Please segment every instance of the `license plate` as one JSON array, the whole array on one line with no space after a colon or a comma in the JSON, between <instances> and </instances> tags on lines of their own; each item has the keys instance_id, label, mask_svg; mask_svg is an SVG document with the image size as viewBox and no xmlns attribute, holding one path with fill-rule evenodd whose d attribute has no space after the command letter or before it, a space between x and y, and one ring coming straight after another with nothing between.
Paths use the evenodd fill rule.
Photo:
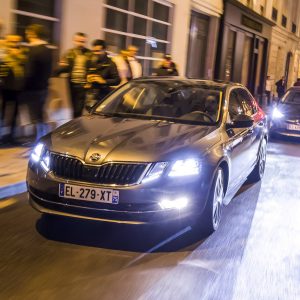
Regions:
<instances>
[{"instance_id":1,"label":"license plate","mask_svg":"<svg viewBox=\"0 0 300 300\"><path fill-rule=\"evenodd\" d=\"M110 189L95 188L66 184L60 184L59 187L59 196L65 198L80 200L99 202L103 203L118 204L119 202L119 191Z\"/></svg>"},{"instance_id":2,"label":"license plate","mask_svg":"<svg viewBox=\"0 0 300 300\"><path fill-rule=\"evenodd\" d=\"M300 131L300 125L291 124L287 124L287 129L290 130Z\"/></svg>"}]
</instances>

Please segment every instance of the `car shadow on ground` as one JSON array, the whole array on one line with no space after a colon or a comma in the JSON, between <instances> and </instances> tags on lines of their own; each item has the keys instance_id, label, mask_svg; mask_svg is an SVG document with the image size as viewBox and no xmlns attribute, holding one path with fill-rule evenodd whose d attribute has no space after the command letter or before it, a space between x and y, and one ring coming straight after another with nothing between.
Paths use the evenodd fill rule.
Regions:
<instances>
[{"instance_id":1,"label":"car shadow on ground","mask_svg":"<svg viewBox=\"0 0 300 300\"><path fill-rule=\"evenodd\" d=\"M193 225L184 223L180 224L140 225L132 225L108 223L67 218L56 216L42 215L36 224L36 229L41 235L50 240L92 247L135 252L152 252L192 251L205 243L205 247L213 247L221 243L225 239L246 238L249 232L260 190L260 183L253 185L254 184L245 183L228 206L224 208L222 221L218 231L211 235L208 239L201 230L194 230Z\"/></svg>"}]
</instances>

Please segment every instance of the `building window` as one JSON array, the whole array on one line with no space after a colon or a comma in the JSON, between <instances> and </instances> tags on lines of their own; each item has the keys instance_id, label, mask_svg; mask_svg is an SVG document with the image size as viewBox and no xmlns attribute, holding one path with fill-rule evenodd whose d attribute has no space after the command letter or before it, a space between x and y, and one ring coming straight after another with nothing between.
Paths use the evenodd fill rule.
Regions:
<instances>
[{"instance_id":1,"label":"building window","mask_svg":"<svg viewBox=\"0 0 300 300\"><path fill-rule=\"evenodd\" d=\"M236 41L236 32L229 30L228 37L228 41L226 54L225 63L225 80L228 81L232 81L233 79L233 74L234 68L233 70L234 62L234 52Z\"/></svg>"},{"instance_id":2,"label":"building window","mask_svg":"<svg viewBox=\"0 0 300 300\"><path fill-rule=\"evenodd\" d=\"M15 30L17 34L22 36L25 40L25 30L28 25L34 24L38 24L42 25L47 29L49 38L48 37L48 41L52 44L58 44L59 38L58 34L59 18L57 18L57 11L59 11L58 6L60 1L46 0L41 1L39 0L17 0L16 3L16 9L11 12L15 14Z\"/></svg>"},{"instance_id":3,"label":"building window","mask_svg":"<svg viewBox=\"0 0 300 300\"><path fill-rule=\"evenodd\" d=\"M107 43L108 50L112 55L116 55L121 50L132 44L139 48L138 57L143 65L143 71L144 75L152 74L153 70L157 67L161 59L165 53L170 52L170 39L172 27L172 23L173 5L165 0L107 0L104 6L106 10L106 20L105 25L102 29L105 33L105 39Z\"/></svg>"},{"instance_id":4,"label":"building window","mask_svg":"<svg viewBox=\"0 0 300 300\"><path fill-rule=\"evenodd\" d=\"M287 17L283 15L282 16L282 22L281 23L283 27L286 27L287 25Z\"/></svg>"},{"instance_id":5,"label":"building window","mask_svg":"<svg viewBox=\"0 0 300 300\"><path fill-rule=\"evenodd\" d=\"M262 5L261 4L260 9L261 15L264 15L264 6Z\"/></svg>"},{"instance_id":6,"label":"building window","mask_svg":"<svg viewBox=\"0 0 300 300\"><path fill-rule=\"evenodd\" d=\"M278 11L274 6L272 9L272 20L276 22L277 22Z\"/></svg>"},{"instance_id":7,"label":"building window","mask_svg":"<svg viewBox=\"0 0 300 300\"><path fill-rule=\"evenodd\" d=\"M292 23L292 32L295 33L296 33L297 28L295 23Z\"/></svg>"}]
</instances>

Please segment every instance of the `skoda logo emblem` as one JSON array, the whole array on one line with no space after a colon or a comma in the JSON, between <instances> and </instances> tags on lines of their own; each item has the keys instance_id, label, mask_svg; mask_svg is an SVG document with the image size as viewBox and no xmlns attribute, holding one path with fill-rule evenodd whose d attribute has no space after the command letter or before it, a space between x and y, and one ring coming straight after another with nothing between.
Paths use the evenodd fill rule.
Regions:
<instances>
[{"instance_id":1,"label":"skoda logo emblem","mask_svg":"<svg viewBox=\"0 0 300 300\"><path fill-rule=\"evenodd\" d=\"M99 160L100 160L101 156L99 153L94 153L90 156L89 160L90 158L90 161L95 162Z\"/></svg>"}]
</instances>

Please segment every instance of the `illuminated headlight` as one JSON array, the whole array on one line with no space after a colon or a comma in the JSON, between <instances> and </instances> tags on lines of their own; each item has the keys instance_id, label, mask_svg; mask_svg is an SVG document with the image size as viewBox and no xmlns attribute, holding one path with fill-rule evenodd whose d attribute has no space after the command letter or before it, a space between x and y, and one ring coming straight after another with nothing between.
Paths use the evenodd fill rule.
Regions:
<instances>
[{"instance_id":1,"label":"illuminated headlight","mask_svg":"<svg viewBox=\"0 0 300 300\"><path fill-rule=\"evenodd\" d=\"M152 181L159 178L163 173L166 167L167 167L167 163L165 162L159 162L155 164L152 169L151 169L143 180L142 182L145 183L151 181Z\"/></svg>"},{"instance_id":2,"label":"illuminated headlight","mask_svg":"<svg viewBox=\"0 0 300 300\"><path fill-rule=\"evenodd\" d=\"M284 116L277 107L275 107L272 114L273 119L279 119L283 117Z\"/></svg>"},{"instance_id":3,"label":"illuminated headlight","mask_svg":"<svg viewBox=\"0 0 300 300\"><path fill-rule=\"evenodd\" d=\"M46 153L43 157L41 161L41 165L46 172L48 172L50 169L50 157L49 152L46 152Z\"/></svg>"},{"instance_id":4,"label":"illuminated headlight","mask_svg":"<svg viewBox=\"0 0 300 300\"><path fill-rule=\"evenodd\" d=\"M188 202L188 199L185 197L181 197L173 200L165 199L159 202L161 209L174 209L174 208L178 209L182 209L187 206Z\"/></svg>"},{"instance_id":5,"label":"illuminated headlight","mask_svg":"<svg viewBox=\"0 0 300 300\"><path fill-rule=\"evenodd\" d=\"M168 176L173 177L185 176L198 175L200 172L200 164L198 160L194 159L190 158L192 159L181 160L177 160L173 165L168 175Z\"/></svg>"},{"instance_id":6,"label":"illuminated headlight","mask_svg":"<svg viewBox=\"0 0 300 300\"><path fill-rule=\"evenodd\" d=\"M35 162L41 161L40 160L44 149L44 145L41 143L40 143L36 145L33 150L31 154L31 159Z\"/></svg>"}]
</instances>

